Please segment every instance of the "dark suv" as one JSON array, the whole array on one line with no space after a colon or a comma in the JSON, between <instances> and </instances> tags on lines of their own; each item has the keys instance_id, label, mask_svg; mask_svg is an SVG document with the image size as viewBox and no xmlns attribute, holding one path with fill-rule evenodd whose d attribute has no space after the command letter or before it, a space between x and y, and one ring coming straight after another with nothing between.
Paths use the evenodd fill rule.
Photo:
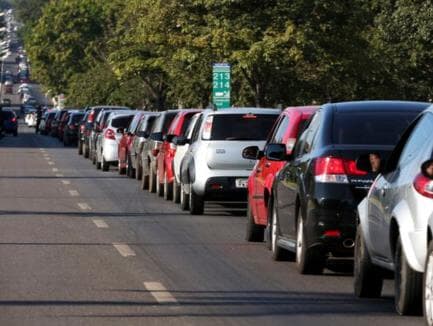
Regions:
<instances>
[{"instance_id":1,"label":"dark suv","mask_svg":"<svg viewBox=\"0 0 433 326\"><path fill-rule=\"evenodd\" d=\"M273 258L277 260L288 254L285 250L296 253L296 262L299 272L305 274L314 274L322 272L328 257L353 257L354 238L356 233L357 205L366 195L378 171L365 171L357 169L357 162L364 160L369 163L372 155L380 157L382 165L406 128L419 113L429 106L430 103L382 101L365 101L327 104L321 107L311 119L307 128L300 137L292 154L287 157L285 144L272 144L267 146L265 154L271 160L289 160L276 177L273 185L271 203L272 213L268 222L267 242L272 250Z\"/></svg>"}]
</instances>

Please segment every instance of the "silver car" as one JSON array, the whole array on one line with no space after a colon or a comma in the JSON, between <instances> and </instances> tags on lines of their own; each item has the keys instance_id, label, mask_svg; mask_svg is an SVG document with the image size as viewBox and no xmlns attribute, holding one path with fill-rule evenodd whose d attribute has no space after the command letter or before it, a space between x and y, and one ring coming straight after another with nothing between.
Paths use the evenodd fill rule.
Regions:
<instances>
[{"instance_id":1,"label":"silver car","mask_svg":"<svg viewBox=\"0 0 433 326\"><path fill-rule=\"evenodd\" d=\"M247 199L247 180L256 162L255 160L247 160L242 157L243 148L254 145L263 147L268 134L281 110L257 108L232 108L217 111L205 110L197 122L192 134L191 143L181 163L180 171L181 191L181 203L188 201L190 214L202 214L204 210L204 205L206 201L217 203L230 203L245 204Z\"/></svg>"},{"instance_id":2,"label":"silver car","mask_svg":"<svg viewBox=\"0 0 433 326\"><path fill-rule=\"evenodd\" d=\"M395 308L400 315L420 314L422 310L422 290L423 274L426 267L429 277L426 281L425 309L430 325L433 324L433 254L432 242L433 188L433 164L432 160L433 146L432 138L433 122L433 108L432 106L415 119L405 132L386 163L381 162L380 173L375 180L367 196L358 207L359 221L355 244L354 292L358 297L380 297L382 289L383 279L392 271L395 278ZM374 153L369 159L358 163L360 169L367 170L370 164L375 165ZM427 171L429 162L431 162L431 172ZM430 263L424 264L428 256Z\"/></svg>"}]
</instances>

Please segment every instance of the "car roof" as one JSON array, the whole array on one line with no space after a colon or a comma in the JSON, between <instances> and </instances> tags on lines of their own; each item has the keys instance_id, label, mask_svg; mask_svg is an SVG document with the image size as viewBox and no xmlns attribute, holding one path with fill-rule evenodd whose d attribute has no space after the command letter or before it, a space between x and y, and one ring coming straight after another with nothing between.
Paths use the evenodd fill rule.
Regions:
<instances>
[{"instance_id":1,"label":"car roof","mask_svg":"<svg viewBox=\"0 0 433 326\"><path fill-rule=\"evenodd\" d=\"M97 106L92 106L91 109L125 109L130 110L131 108L124 106L107 105L101 105Z\"/></svg>"},{"instance_id":2,"label":"car roof","mask_svg":"<svg viewBox=\"0 0 433 326\"><path fill-rule=\"evenodd\" d=\"M247 107L242 107L238 108L234 108L222 109L214 111L215 110L208 109L204 111L208 114L218 115L239 114L246 114L250 113L255 114L280 114L282 110L276 109L267 108Z\"/></svg>"},{"instance_id":3,"label":"car roof","mask_svg":"<svg viewBox=\"0 0 433 326\"><path fill-rule=\"evenodd\" d=\"M419 110L427 109L426 108L432 104L427 102L403 101L354 101L352 102L345 102L325 104L323 107L325 108L330 107L336 112L371 111L375 112L380 111L391 111L395 112L400 111L407 111L408 109Z\"/></svg>"}]
</instances>

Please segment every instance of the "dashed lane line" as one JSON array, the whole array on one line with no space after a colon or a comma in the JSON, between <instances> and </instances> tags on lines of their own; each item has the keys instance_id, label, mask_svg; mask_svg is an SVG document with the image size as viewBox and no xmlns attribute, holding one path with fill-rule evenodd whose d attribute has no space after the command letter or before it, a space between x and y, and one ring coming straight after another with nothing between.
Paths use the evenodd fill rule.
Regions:
<instances>
[{"instance_id":1,"label":"dashed lane line","mask_svg":"<svg viewBox=\"0 0 433 326\"><path fill-rule=\"evenodd\" d=\"M131 257L136 256L135 252L126 244L117 243L113 243L113 245L117 250L120 254L121 256L126 257Z\"/></svg>"},{"instance_id":2,"label":"dashed lane line","mask_svg":"<svg viewBox=\"0 0 433 326\"><path fill-rule=\"evenodd\" d=\"M161 304L168 303L177 303L177 301L171 293L166 289L162 283L158 282L143 282L144 286L147 291L154 297L157 302Z\"/></svg>"},{"instance_id":3,"label":"dashed lane line","mask_svg":"<svg viewBox=\"0 0 433 326\"><path fill-rule=\"evenodd\" d=\"M75 190L69 190L69 192L70 196L74 197L78 197L79 196L79 192Z\"/></svg>"},{"instance_id":4,"label":"dashed lane line","mask_svg":"<svg viewBox=\"0 0 433 326\"><path fill-rule=\"evenodd\" d=\"M99 219L93 219L93 223L99 228L109 228L108 224L103 220Z\"/></svg>"},{"instance_id":5,"label":"dashed lane line","mask_svg":"<svg viewBox=\"0 0 433 326\"><path fill-rule=\"evenodd\" d=\"M54 172L58 172L59 171L58 168L53 168L52 171Z\"/></svg>"},{"instance_id":6,"label":"dashed lane line","mask_svg":"<svg viewBox=\"0 0 433 326\"><path fill-rule=\"evenodd\" d=\"M72 183L68 180L61 180L62 184L66 185L70 185Z\"/></svg>"},{"instance_id":7,"label":"dashed lane line","mask_svg":"<svg viewBox=\"0 0 433 326\"><path fill-rule=\"evenodd\" d=\"M65 176L62 174L56 174L56 177L61 178Z\"/></svg>"},{"instance_id":8,"label":"dashed lane line","mask_svg":"<svg viewBox=\"0 0 433 326\"><path fill-rule=\"evenodd\" d=\"M77 203L78 207L82 210L91 210L91 207L86 203Z\"/></svg>"},{"instance_id":9,"label":"dashed lane line","mask_svg":"<svg viewBox=\"0 0 433 326\"><path fill-rule=\"evenodd\" d=\"M55 165L55 163L51 161L50 162L49 160L48 165Z\"/></svg>"}]
</instances>

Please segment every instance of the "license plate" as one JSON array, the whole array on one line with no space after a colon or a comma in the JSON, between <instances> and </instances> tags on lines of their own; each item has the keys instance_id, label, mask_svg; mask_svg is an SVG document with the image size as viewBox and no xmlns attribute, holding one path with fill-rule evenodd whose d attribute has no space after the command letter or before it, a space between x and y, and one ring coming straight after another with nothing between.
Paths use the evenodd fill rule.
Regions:
<instances>
[{"instance_id":1,"label":"license plate","mask_svg":"<svg viewBox=\"0 0 433 326\"><path fill-rule=\"evenodd\" d=\"M247 185L248 179L236 179L235 182L236 187L239 188L247 188Z\"/></svg>"}]
</instances>

